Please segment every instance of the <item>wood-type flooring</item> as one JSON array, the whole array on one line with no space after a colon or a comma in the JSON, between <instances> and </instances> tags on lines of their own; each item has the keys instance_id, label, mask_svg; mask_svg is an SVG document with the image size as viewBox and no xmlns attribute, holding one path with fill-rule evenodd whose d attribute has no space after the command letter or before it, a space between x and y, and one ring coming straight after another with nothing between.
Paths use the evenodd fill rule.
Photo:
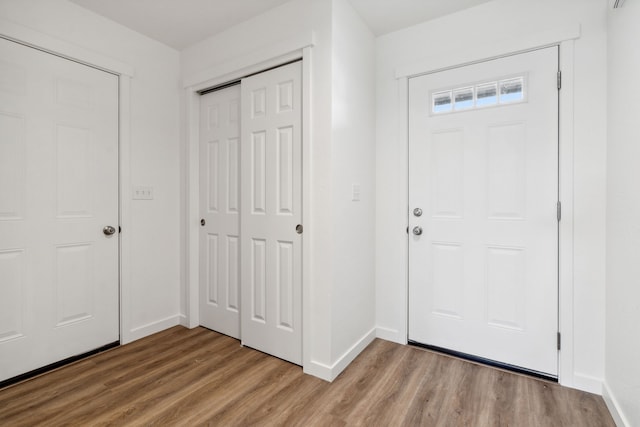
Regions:
<instances>
[{"instance_id":1,"label":"wood-type flooring","mask_svg":"<svg viewBox=\"0 0 640 427\"><path fill-rule=\"evenodd\" d=\"M601 397L560 386L556 384L479 365L421 349L375 339L332 384L302 373L300 367L240 345L238 341L203 328L188 329L176 327L88 358L0 391L0 426L101 426L105 425L212 426L507 426L615 426Z\"/></svg>"}]
</instances>

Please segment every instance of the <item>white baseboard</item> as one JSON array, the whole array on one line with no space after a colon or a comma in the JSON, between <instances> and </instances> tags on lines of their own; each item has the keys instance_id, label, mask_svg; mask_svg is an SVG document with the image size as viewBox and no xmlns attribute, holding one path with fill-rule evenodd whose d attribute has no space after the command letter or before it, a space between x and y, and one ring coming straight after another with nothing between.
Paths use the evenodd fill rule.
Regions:
<instances>
[{"instance_id":1,"label":"white baseboard","mask_svg":"<svg viewBox=\"0 0 640 427\"><path fill-rule=\"evenodd\" d=\"M312 360L308 366L304 366L304 372L317 377L326 381L331 382L361 353L376 337L376 330L374 327L360 339L330 366L322 363L317 362Z\"/></svg>"},{"instance_id":2,"label":"white baseboard","mask_svg":"<svg viewBox=\"0 0 640 427\"><path fill-rule=\"evenodd\" d=\"M402 336L398 330L388 328L380 327L376 327L376 337L387 341L394 342L399 344L406 345L407 344L407 340L406 336Z\"/></svg>"},{"instance_id":3,"label":"white baseboard","mask_svg":"<svg viewBox=\"0 0 640 427\"><path fill-rule=\"evenodd\" d=\"M575 373L574 375L572 387L579 390L599 395L602 395L603 389L603 379L579 373Z\"/></svg>"},{"instance_id":4,"label":"white baseboard","mask_svg":"<svg viewBox=\"0 0 640 427\"><path fill-rule=\"evenodd\" d=\"M179 316L178 314L179 320L179 324L184 327L187 328L191 329L192 327L189 326L189 321L186 315L182 314L180 314Z\"/></svg>"},{"instance_id":5,"label":"white baseboard","mask_svg":"<svg viewBox=\"0 0 640 427\"><path fill-rule=\"evenodd\" d=\"M303 366L303 373L314 376L321 379L325 381L331 382L333 379L331 373L331 367L325 364L315 361L311 360L311 362Z\"/></svg>"},{"instance_id":6,"label":"white baseboard","mask_svg":"<svg viewBox=\"0 0 640 427\"><path fill-rule=\"evenodd\" d=\"M177 314L166 318L137 327L131 329L126 340L126 342L122 342L122 344L126 344L130 342L134 341L181 324L181 315Z\"/></svg>"},{"instance_id":7,"label":"white baseboard","mask_svg":"<svg viewBox=\"0 0 640 427\"><path fill-rule=\"evenodd\" d=\"M617 427L631 427L631 423L627 420L617 400L610 389L607 383L604 381L603 387L603 391L602 395L605 402L615 422Z\"/></svg>"}]
</instances>

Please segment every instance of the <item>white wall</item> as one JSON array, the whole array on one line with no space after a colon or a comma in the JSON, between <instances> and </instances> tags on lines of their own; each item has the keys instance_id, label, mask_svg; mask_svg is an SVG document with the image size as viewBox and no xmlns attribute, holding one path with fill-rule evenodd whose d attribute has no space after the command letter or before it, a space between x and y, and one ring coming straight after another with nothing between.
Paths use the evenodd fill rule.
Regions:
<instances>
[{"instance_id":1,"label":"white wall","mask_svg":"<svg viewBox=\"0 0 640 427\"><path fill-rule=\"evenodd\" d=\"M405 231L407 224L407 142L399 140L399 129L405 125L399 122L399 87L394 75L396 69L427 58L476 49L560 27L581 23L581 38L575 42L574 157L574 250L572 259L574 270L574 311L573 372L565 373L563 383L599 393L604 370L605 222L606 142L606 4L600 0L496 0L480 6L377 38L377 69L376 252L376 305L378 336L405 343L407 307L404 297L407 284L407 243Z\"/></svg>"},{"instance_id":2,"label":"white wall","mask_svg":"<svg viewBox=\"0 0 640 427\"><path fill-rule=\"evenodd\" d=\"M123 229L123 233L129 233L131 257L127 260L131 266L131 276L126 280L131 305L123 307L125 323L123 340L139 338L178 323L179 317L179 166L178 162L179 130L179 54L174 50L64 0L1 0L0 5L0 17L52 37L127 64L136 70L131 82L131 151L131 176L134 185L153 186L155 195L153 201L132 201L130 214L131 224L130 229Z\"/></svg>"},{"instance_id":3,"label":"white wall","mask_svg":"<svg viewBox=\"0 0 640 427\"><path fill-rule=\"evenodd\" d=\"M640 425L640 336L637 329L640 324L640 264L638 256L640 245L640 130L638 126L639 110L637 101L640 97L640 51L637 44L640 39L640 3L628 0L621 9L610 9L609 16L608 59L609 68L608 79L608 141L607 162L608 166L607 183L607 293L605 397L612 410L629 426Z\"/></svg>"},{"instance_id":4,"label":"white wall","mask_svg":"<svg viewBox=\"0 0 640 427\"><path fill-rule=\"evenodd\" d=\"M375 280L374 275L375 253L375 40L373 34L346 0L333 0L332 23L332 141L333 235L332 334L332 359L335 363L356 343L368 344L375 335ZM360 186L360 201L353 201L353 183Z\"/></svg>"}]
</instances>

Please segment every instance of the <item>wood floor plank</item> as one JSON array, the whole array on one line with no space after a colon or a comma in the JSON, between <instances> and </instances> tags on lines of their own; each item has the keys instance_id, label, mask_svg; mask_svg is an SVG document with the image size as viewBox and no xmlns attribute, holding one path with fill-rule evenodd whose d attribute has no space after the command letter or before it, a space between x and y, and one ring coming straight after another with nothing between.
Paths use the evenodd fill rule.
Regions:
<instances>
[{"instance_id":1,"label":"wood floor plank","mask_svg":"<svg viewBox=\"0 0 640 427\"><path fill-rule=\"evenodd\" d=\"M185 354L180 358L181 353L175 355L161 365L153 364L151 369L145 372L144 376L132 377L130 372L124 378L119 377L117 382L105 381L110 393L96 396L87 404L75 409L71 415L74 419L91 421L92 424L121 425L135 420L146 415L149 409L162 407L164 402L173 400L176 391L193 384L207 375L213 364L223 358L225 354L232 356L241 349L234 342L216 340L212 342L211 347L203 346L199 341L196 347L189 347L180 351ZM118 411L105 419L104 415L96 417L95 413L108 413L117 408L126 408L125 411Z\"/></svg>"},{"instance_id":2,"label":"wood floor plank","mask_svg":"<svg viewBox=\"0 0 640 427\"><path fill-rule=\"evenodd\" d=\"M133 343L107 351L22 383L0 390L0 425L19 426L45 425L50 426L77 425L106 426L151 425L174 426L372 426L556 426L615 427L601 397L560 386L556 384L472 363L422 349L375 339L332 384L304 374L300 367L240 345L239 341L203 328L188 329L175 327Z\"/></svg>"}]
</instances>

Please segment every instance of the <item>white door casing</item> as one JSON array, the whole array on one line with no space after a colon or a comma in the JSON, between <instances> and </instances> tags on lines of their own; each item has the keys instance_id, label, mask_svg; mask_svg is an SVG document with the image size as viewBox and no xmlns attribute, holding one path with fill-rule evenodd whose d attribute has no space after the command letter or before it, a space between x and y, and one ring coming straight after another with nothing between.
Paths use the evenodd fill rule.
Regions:
<instances>
[{"instance_id":1,"label":"white door casing","mask_svg":"<svg viewBox=\"0 0 640 427\"><path fill-rule=\"evenodd\" d=\"M241 336L243 344L297 364L302 364L301 284L302 278L302 235L295 232L302 218L301 86L302 62L296 62L243 79L241 87L242 133L241 156Z\"/></svg>"},{"instance_id":2,"label":"white door casing","mask_svg":"<svg viewBox=\"0 0 640 427\"><path fill-rule=\"evenodd\" d=\"M200 247L200 324L206 327L236 338L240 338L240 203L240 86L236 85L203 95L200 99L200 199L201 218Z\"/></svg>"},{"instance_id":3,"label":"white door casing","mask_svg":"<svg viewBox=\"0 0 640 427\"><path fill-rule=\"evenodd\" d=\"M409 340L493 360L553 376L557 376L558 226L556 212L558 193L558 94L556 84L558 49L554 47L413 78L409 82L409 225ZM500 102L496 93L496 105L456 110L452 101L451 112L433 113L433 95L453 90L452 97L460 95L460 106L466 107L464 92L470 88L485 90L494 82L499 93L502 81L508 81L522 76L523 102ZM423 235L413 235L412 228L422 227ZM413 208L422 208L422 216L413 216Z\"/></svg>"},{"instance_id":4,"label":"white door casing","mask_svg":"<svg viewBox=\"0 0 640 427\"><path fill-rule=\"evenodd\" d=\"M0 381L69 357L89 351L119 340L118 277L118 76L6 40L0 39L0 201L0 347ZM106 237L102 228L108 225L117 229L115 234Z\"/></svg>"}]
</instances>

